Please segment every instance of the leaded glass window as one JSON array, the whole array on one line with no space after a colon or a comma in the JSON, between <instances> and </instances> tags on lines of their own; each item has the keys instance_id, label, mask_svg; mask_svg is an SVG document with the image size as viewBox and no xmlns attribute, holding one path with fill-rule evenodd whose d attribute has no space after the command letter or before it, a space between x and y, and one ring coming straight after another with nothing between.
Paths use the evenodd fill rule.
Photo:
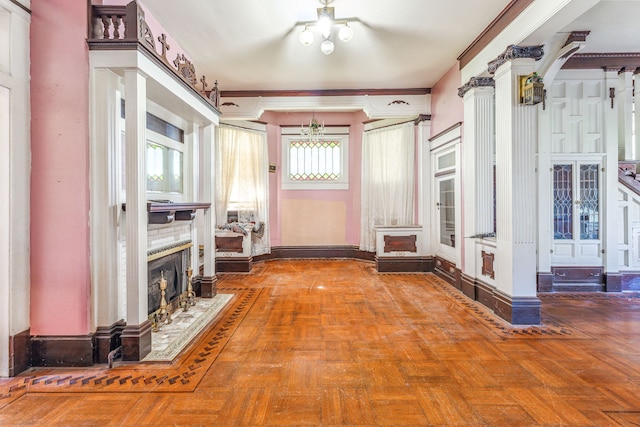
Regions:
<instances>
[{"instance_id":1,"label":"leaded glass window","mask_svg":"<svg viewBox=\"0 0 640 427\"><path fill-rule=\"evenodd\" d=\"M573 166L570 164L558 164L553 166L553 197L554 219L554 239L564 240L569 239L573 239Z\"/></svg>"},{"instance_id":2,"label":"leaded glass window","mask_svg":"<svg viewBox=\"0 0 640 427\"><path fill-rule=\"evenodd\" d=\"M580 238L586 240L595 240L599 239L599 168L597 164L585 164L580 166L580 200L579 204L580 226Z\"/></svg>"},{"instance_id":3,"label":"leaded glass window","mask_svg":"<svg viewBox=\"0 0 640 427\"><path fill-rule=\"evenodd\" d=\"M439 203L440 229L440 243L451 247L455 247L455 199L454 178L441 180L439 183Z\"/></svg>"},{"instance_id":4,"label":"leaded glass window","mask_svg":"<svg viewBox=\"0 0 640 427\"><path fill-rule=\"evenodd\" d=\"M340 179L342 174L341 166L342 162L340 141L334 140L321 140L317 141L291 141L289 147L290 152L289 163L289 179L293 181L335 181Z\"/></svg>"}]
</instances>

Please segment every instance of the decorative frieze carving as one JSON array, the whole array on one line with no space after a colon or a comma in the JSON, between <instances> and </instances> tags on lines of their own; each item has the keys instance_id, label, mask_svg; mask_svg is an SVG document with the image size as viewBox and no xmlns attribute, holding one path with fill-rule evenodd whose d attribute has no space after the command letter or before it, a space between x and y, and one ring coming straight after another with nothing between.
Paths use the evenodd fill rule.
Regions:
<instances>
[{"instance_id":1,"label":"decorative frieze carving","mask_svg":"<svg viewBox=\"0 0 640 427\"><path fill-rule=\"evenodd\" d=\"M165 33L156 38L160 45L160 53L156 49L156 39L146 21L144 11L137 2L133 1L126 6L114 6L92 5L91 10L92 14L88 40L89 48L93 50L103 49L108 50L132 50L142 46L158 60L166 66L178 76L193 90L215 107L219 108L219 91L216 84L215 90L208 94L206 90L207 84L205 78L198 79L194 65L184 54L178 53L175 59L171 63L167 57L167 53L170 49ZM198 82L202 82L202 91L197 86Z\"/></svg>"},{"instance_id":2,"label":"decorative frieze carving","mask_svg":"<svg viewBox=\"0 0 640 427\"><path fill-rule=\"evenodd\" d=\"M470 89L478 87L495 87L495 80L491 77L472 77L469 81L462 86L463 87L458 88L458 96L462 98Z\"/></svg>"},{"instance_id":3,"label":"decorative frieze carving","mask_svg":"<svg viewBox=\"0 0 640 427\"><path fill-rule=\"evenodd\" d=\"M511 45L493 61L489 62L488 67L489 73L494 74L499 67L508 61L515 59L528 58L539 60L543 57L544 54L543 45L533 46L521 46Z\"/></svg>"}]
</instances>

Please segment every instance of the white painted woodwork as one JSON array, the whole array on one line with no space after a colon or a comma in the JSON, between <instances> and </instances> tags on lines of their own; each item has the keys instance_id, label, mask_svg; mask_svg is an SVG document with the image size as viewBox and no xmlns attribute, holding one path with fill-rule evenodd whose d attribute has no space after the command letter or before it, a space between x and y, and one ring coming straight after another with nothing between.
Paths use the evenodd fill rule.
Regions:
<instances>
[{"instance_id":1,"label":"white painted woodwork","mask_svg":"<svg viewBox=\"0 0 640 427\"><path fill-rule=\"evenodd\" d=\"M463 97L465 131L463 149L463 160L462 171L464 210L464 238L462 242L464 254L462 269L465 274L475 278L476 264L482 261L477 257L476 248L470 236L482 233L490 233L494 231L493 192L493 168L495 160L494 137L495 139L494 88L490 87L477 87L467 91Z\"/></svg>"},{"instance_id":2,"label":"white painted woodwork","mask_svg":"<svg viewBox=\"0 0 640 427\"><path fill-rule=\"evenodd\" d=\"M423 246L422 240L423 236L422 226L417 225L415 226L376 226L376 255L378 258L409 257L418 257L424 254L420 251ZM385 236L402 237L415 236L416 240L416 251L393 251L385 252Z\"/></svg>"},{"instance_id":3,"label":"white painted woodwork","mask_svg":"<svg viewBox=\"0 0 640 427\"><path fill-rule=\"evenodd\" d=\"M147 309L148 305L147 294L147 233L146 178L146 122L147 102L146 79L138 70L124 70L125 97L126 169L126 237L127 252L126 256L127 298L127 306L126 321L128 325L139 325L147 320Z\"/></svg>"},{"instance_id":4,"label":"white painted woodwork","mask_svg":"<svg viewBox=\"0 0 640 427\"><path fill-rule=\"evenodd\" d=\"M9 337L29 329L30 323L30 167L30 46L29 41L30 15L9 0L0 0L0 219L0 302L0 377L8 376L10 355Z\"/></svg>"},{"instance_id":5,"label":"white painted woodwork","mask_svg":"<svg viewBox=\"0 0 640 427\"><path fill-rule=\"evenodd\" d=\"M633 75L631 70L619 73L614 102L614 107L618 113L618 146L624 150L624 154L622 159L626 160L639 159L640 152L636 152L633 137Z\"/></svg>"},{"instance_id":6,"label":"white painted woodwork","mask_svg":"<svg viewBox=\"0 0 640 427\"><path fill-rule=\"evenodd\" d=\"M433 204L431 208L431 218L432 230L430 235L435 250L435 254L459 265L462 255L462 238L464 231L462 225L462 196L460 175L461 155L461 127L457 126L429 140L431 148L430 158L432 179L431 188ZM440 198L440 186L442 181L453 180L455 215L455 230L453 246L441 243L441 234L440 211L439 207L442 202ZM445 158L452 159L451 165L444 167L441 161Z\"/></svg>"},{"instance_id":7,"label":"white painted woodwork","mask_svg":"<svg viewBox=\"0 0 640 427\"><path fill-rule=\"evenodd\" d=\"M384 95L332 96L312 96L238 97L226 97L222 99L220 109L225 120L257 120L266 110L281 111L298 111L303 110L326 111L356 111L363 110L369 119L380 118L414 117L421 114L430 114L431 94L423 95L396 95L392 96Z\"/></svg>"},{"instance_id":8,"label":"white painted woodwork","mask_svg":"<svg viewBox=\"0 0 640 427\"><path fill-rule=\"evenodd\" d=\"M640 196L635 193L622 184L618 184L617 199L618 212L616 218L616 223L615 234L617 238L618 246L618 269L622 271L625 270L636 270L640 269Z\"/></svg>"},{"instance_id":9,"label":"white painted woodwork","mask_svg":"<svg viewBox=\"0 0 640 427\"><path fill-rule=\"evenodd\" d=\"M422 121L417 127L417 148L418 152L417 156L418 160L417 175L418 188L419 188L417 200L418 206L418 221L422 228L423 238L421 239L422 245L421 252L426 255L433 255L435 252L435 246L432 237L432 207L434 204L432 194L432 171L430 157L430 148L429 137L431 124L430 121Z\"/></svg>"},{"instance_id":10,"label":"white painted woodwork","mask_svg":"<svg viewBox=\"0 0 640 427\"><path fill-rule=\"evenodd\" d=\"M210 124L201 128L200 149L200 173L199 200L202 202L211 202L211 207L203 212L202 219L202 228L201 239L204 250L204 269L203 273L205 277L212 277L215 273L215 244L214 240L215 224L215 197L213 196L215 187L214 158L215 153L214 146L215 129L214 125Z\"/></svg>"},{"instance_id":11,"label":"white painted woodwork","mask_svg":"<svg viewBox=\"0 0 640 427\"><path fill-rule=\"evenodd\" d=\"M108 326L122 318L118 301L118 272L119 258L112 255L119 253L117 235L118 221L121 211L120 194L121 184L121 159L120 155L121 135L119 131L120 109L119 77L108 69L94 69L90 77L90 114L91 118L89 155L90 159L90 254L92 297L92 307L91 326L94 331L97 326Z\"/></svg>"},{"instance_id":12,"label":"white painted woodwork","mask_svg":"<svg viewBox=\"0 0 640 427\"><path fill-rule=\"evenodd\" d=\"M612 109L609 97L609 87L615 87L617 76L617 71L605 71L604 76L604 87L602 91L603 109L603 134L605 155L603 161L604 169L602 180L604 186L602 195L603 203L601 207L602 217L601 221L602 229L601 237L604 251L603 262L605 273L614 273L619 271L618 248L619 241L616 229L618 219L617 204L618 197L617 192L618 184L618 158L619 154L618 133L619 129L616 125L616 103ZM635 221L640 221L640 217L636 217Z\"/></svg>"},{"instance_id":13,"label":"white painted woodwork","mask_svg":"<svg viewBox=\"0 0 640 427\"><path fill-rule=\"evenodd\" d=\"M634 130L634 137L633 148L636 156L640 156L640 74L635 74L633 78L635 83L635 87L636 89L634 99L634 112L633 116Z\"/></svg>"},{"instance_id":14,"label":"white painted woodwork","mask_svg":"<svg viewBox=\"0 0 640 427\"><path fill-rule=\"evenodd\" d=\"M534 63L533 59L516 59L505 63L495 72L496 114L496 241L497 245L495 267L497 288L503 293L513 297L536 296L536 241L535 237L537 217L536 198L531 196L536 193L535 158L537 143L537 107L519 104L519 76L527 75L533 71Z\"/></svg>"}]
</instances>

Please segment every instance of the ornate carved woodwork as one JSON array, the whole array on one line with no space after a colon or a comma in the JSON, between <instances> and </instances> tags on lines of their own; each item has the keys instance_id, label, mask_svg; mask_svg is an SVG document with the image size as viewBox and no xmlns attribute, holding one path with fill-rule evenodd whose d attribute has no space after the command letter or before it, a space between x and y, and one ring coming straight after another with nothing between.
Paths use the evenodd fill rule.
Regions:
<instances>
[{"instance_id":1,"label":"ornate carved woodwork","mask_svg":"<svg viewBox=\"0 0 640 427\"><path fill-rule=\"evenodd\" d=\"M470 89L478 87L495 87L495 80L491 77L472 77L470 80L458 89L458 96L462 98Z\"/></svg>"},{"instance_id":2,"label":"ornate carved woodwork","mask_svg":"<svg viewBox=\"0 0 640 427\"><path fill-rule=\"evenodd\" d=\"M526 58L530 58L536 60L540 60L544 54L544 50L542 45L534 46L523 46L511 45L501 54L494 60L488 64L488 69L489 73L494 74L499 67L508 61L515 59Z\"/></svg>"},{"instance_id":3,"label":"ornate carved woodwork","mask_svg":"<svg viewBox=\"0 0 640 427\"><path fill-rule=\"evenodd\" d=\"M170 62L167 57L167 53L170 49L164 33L156 38L161 47L158 53L156 46L156 39L146 21L144 12L135 0L125 6L114 6L92 5L88 31L88 45L91 50L141 50L150 54L150 58L155 61L164 68L168 69L176 76L192 91L217 110L219 103L219 97L210 97L196 86L198 81L194 64L183 54L177 54L175 60ZM204 82L204 77L200 80Z\"/></svg>"},{"instance_id":4,"label":"ornate carved woodwork","mask_svg":"<svg viewBox=\"0 0 640 427\"><path fill-rule=\"evenodd\" d=\"M416 242L417 240L417 235L402 236L384 235L384 253L395 252L417 252Z\"/></svg>"}]
</instances>

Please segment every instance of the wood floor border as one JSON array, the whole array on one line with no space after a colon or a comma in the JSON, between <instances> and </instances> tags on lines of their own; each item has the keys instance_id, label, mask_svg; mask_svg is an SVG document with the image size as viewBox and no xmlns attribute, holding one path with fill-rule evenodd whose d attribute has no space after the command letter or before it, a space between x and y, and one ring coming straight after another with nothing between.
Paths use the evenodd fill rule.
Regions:
<instances>
[{"instance_id":1,"label":"wood floor border","mask_svg":"<svg viewBox=\"0 0 640 427\"><path fill-rule=\"evenodd\" d=\"M66 368L51 369L41 368L34 368L12 379L0 384L0 408L27 393L117 392L192 392L220 353L261 293L263 289L237 287L233 288L221 287L217 289L221 293L233 293L237 295L214 322L172 363L158 362L138 362L134 364L125 362L116 362L114 368L100 367L93 367L77 370Z\"/></svg>"}]
</instances>

